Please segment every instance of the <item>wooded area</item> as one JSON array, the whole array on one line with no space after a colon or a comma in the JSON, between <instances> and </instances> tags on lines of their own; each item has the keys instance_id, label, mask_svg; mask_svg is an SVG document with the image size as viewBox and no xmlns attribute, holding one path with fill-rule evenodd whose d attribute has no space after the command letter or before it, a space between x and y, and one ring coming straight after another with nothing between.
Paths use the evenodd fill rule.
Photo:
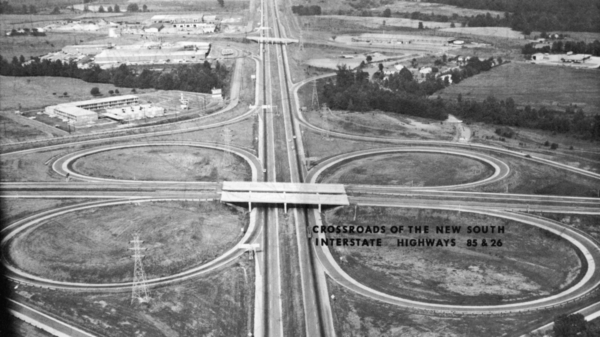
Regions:
<instances>
[{"instance_id":1,"label":"wooded area","mask_svg":"<svg viewBox=\"0 0 600 337\"><path fill-rule=\"evenodd\" d=\"M19 58L14 57L10 63L0 55L0 75L7 76L52 76L77 78L90 83L111 83L118 87L135 88L152 88L164 90L180 90L184 91L208 93L214 88L222 88L229 74L229 70L216 61L214 69L207 60L203 64L185 65L179 65L167 71L156 71L145 69L140 72L134 70L123 64L116 68L102 69L97 65L89 69L79 69L76 63L64 63L59 60L55 61L43 60L36 58L26 62L23 56Z\"/></svg>"}]
</instances>

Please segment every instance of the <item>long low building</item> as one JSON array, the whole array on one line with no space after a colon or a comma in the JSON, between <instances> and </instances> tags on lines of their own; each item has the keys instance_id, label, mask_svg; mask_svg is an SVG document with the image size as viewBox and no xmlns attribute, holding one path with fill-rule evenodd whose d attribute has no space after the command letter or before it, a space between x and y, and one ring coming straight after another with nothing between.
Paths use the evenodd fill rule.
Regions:
<instances>
[{"instance_id":1,"label":"long low building","mask_svg":"<svg viewBox=\"0 0 600 337\"><path fill-rule=\"evenodd\" d=\"M98 119L98 114L93 110L99 110L125 106L131 105L139 103L139 98L134 95L125 95L121 96L109 97L90 100L66 103L53 106L46 107L44 112L51 117L58 117L66 121L71 124L80 125L92 123Z\"/></svg>"},{"instance_id":2,"label":"long low building","mask_svg":"<svg viewBox=\"0 0 600 337\"><path fill-rule=\"evenodd\" d=\"M154 49L123 50L117 49L105 50L95 56L95 63L99 64L118 63L122 63L153 62L160 63L168 61L173 62L180 61L196 61L206 59L210 51L210 45L207 47L194 46L193 50Z\"/></svg>"}]
</instances>

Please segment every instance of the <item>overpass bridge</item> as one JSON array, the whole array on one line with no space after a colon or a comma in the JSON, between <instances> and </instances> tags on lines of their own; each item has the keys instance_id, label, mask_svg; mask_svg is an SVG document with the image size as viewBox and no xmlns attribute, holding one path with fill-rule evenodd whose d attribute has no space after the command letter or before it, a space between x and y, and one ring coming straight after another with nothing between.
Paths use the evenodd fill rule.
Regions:
<instances>
[{"instance_id":1,"label":"overpass bridge","mask_svg":"<svg viewBox=\"0 0 600 337\"><path fill-rule=\"evenodd\" d=\"M282 44L299 43L299 40L295 39L287 38L265 37L251 36L246 38L249 40L255 41L262 44Z\"/></svg>"},{"instance_id":2,"label":"overpass bridge","mask_svg":"<svg viewBox=\"0 0 600 337\"><path fill-rule=\"evenodd\" d=\"M317 205L320 213L322 205L331 206L338 206L349 205L349 203L344 186L340 184L321 184L299 183L257 182L223 182L221 197L221 202L238 203L247 203L250 211L253 203L264 204L283 204L286 214L288 205Z\"/></svg>"}]
</instances>

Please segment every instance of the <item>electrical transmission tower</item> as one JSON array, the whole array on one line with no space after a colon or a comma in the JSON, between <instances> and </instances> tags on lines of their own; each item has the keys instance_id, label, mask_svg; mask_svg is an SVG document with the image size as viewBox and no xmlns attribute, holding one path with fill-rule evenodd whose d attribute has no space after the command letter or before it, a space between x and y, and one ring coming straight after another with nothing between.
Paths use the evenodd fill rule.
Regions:
<instances>
[{"instance_id":1,"label":"electrical transmission tower","mask_svg":"<svg viewBox=\"0 0 600 337\"><path fill-rule=\"evenodd\" d=\"M317 85L317 81L315 80L313 83L312 103L312 110L315 111L319 111L320 107L318 97Z\"/></svg>"},{"instance_id":2,"label":"electrical transmission tower","mask_svg":"<svg viewBox=\"0 0 600 337\"><path fill-rule=\"evenodd\" d=\"M134 255L131 256L134 258L134 275L132 289L132 297L131 304L133 304L136 299L141 303L145 303L150 301L145 273L144 271L142 259L145 256L141 254L141 251L147 249L140 246L143 241L139 239L139 234L136 233L133 240L129 242L135 246L129 249L134 251Z\"/></svg>"}]
</instances>

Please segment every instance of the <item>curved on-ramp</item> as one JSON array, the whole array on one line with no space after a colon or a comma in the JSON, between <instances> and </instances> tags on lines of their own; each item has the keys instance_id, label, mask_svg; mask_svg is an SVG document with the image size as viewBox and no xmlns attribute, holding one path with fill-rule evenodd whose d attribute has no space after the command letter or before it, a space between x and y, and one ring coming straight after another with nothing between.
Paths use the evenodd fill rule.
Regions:
<instances>
[{"instance_id":1,"label":"curved on-ramp","mask_svg":"<svg viewBox=\"0 0 600 337\"><path fill-rule=\"evenodd\" d=\"M449 190L479 186L499 181L507 177L510 173L510 169L508 165L499 159L483 154L456 149L424 147L393 147L391 148L380 148L364 150L342 154L326 160L316 166L309 171L307 178L307 182L316 183L316 181L323 172L336 166L342 165L346 162L366 157L384 154L388 154L408 152L416 152L439 153L466 157L480 161L489 165L494 169L494 173L490 177L477 181L468 183L452 185L419 187L409 186L376 186L379 188L390 188L395 189L404 188L412 190Z\"/></svg>"},{"instance_id":2,"label":"curved on-ramp","mask_svg":"<svg viewBox=\"0 0 600 337\"><path fill-rule=\"evenodd\" d=\"M555 222L522 214L488 210L477 208L461 207L461 211L481 214L508 219L545 229L567 240L579 250L586 261L588 266L584 275L576 284L556 294L534 300L496 305L460 305L429 303L427 302L407 299L391 295L378 291L358 282L345 272L336 262L327 246L314 246L318 258L329 276L339 284L361 295L391 304L418 310L441 312L449 312L459 314L477 314L486 313L490 314L511 313L535 310L553 307L582 298L598 288L600 284L600 271L597 267L600 263L600 252L598 244L587 235L583 233ZM391 207L428 208L456 211L454 207L406 204L399 203ZM316 225L321 226L321 217L316 216ZM318 234L319 239L326 237L323 233Z\"/></svg>"},{"instance_id":3,"label":"curved on-ramp","mask_svg":"<svg viewBox=\"0 0 600 337\"><path fill-rule=\"evenodd\" d=\"M57 216L81 210L100 207L124 204L158 201L180 201L184 200L199 201L198 199L170 198L141 198L137 199L102 201L97 201L73 205L47 211L25 218L10 225L3 229L3 239L0 243L0 248L5 249L12 239L24 232L42 225L47 221ZM256 223L256 209L250 213L250 221L247 231L237 244L221 255L205 264L171 275L147 280L147 286L155 287L182 281L211 272L232 262L242 255L247 250L241 245L250 243L257 239L262 230ZM113 292L130 291L134 282L108 283L86 283L58 281L38 276L25 272L5 259L1 262L4 263L8 271L6 276L16 282L54 289L61 289L87 291L109 291Z\"/></svg>"},{"instance_id":4,"label":"curved on-ramp","mask_svg":"<svg viewBox=\"0 0 600 337\"><path fill-rule=\"evenodd\" d=\"M107 178L94 177L80 174L72 170L72 164L79 158L101 152L127 148L161 146L181 146L207 148L229 152L238 156L246 161L250 167L252 172L252 181L257 181L258 175L257 167L262 167L257 157L249 151L238 147L230 146L226 146L214 143L188 142L181 142L165 141L163 142L150 142L126 144L121 144L100 146L71 153L57 159L52 165L54 171L63 176L67 176L90 182L100 182L139 183L145 181L137 180L111 179ZM165 181L154 181L153 179L152 183L161 183L170 184L183 182ZM192 184L195 182L184 182L188 184Z\"/></svg>"}]
</instances>

